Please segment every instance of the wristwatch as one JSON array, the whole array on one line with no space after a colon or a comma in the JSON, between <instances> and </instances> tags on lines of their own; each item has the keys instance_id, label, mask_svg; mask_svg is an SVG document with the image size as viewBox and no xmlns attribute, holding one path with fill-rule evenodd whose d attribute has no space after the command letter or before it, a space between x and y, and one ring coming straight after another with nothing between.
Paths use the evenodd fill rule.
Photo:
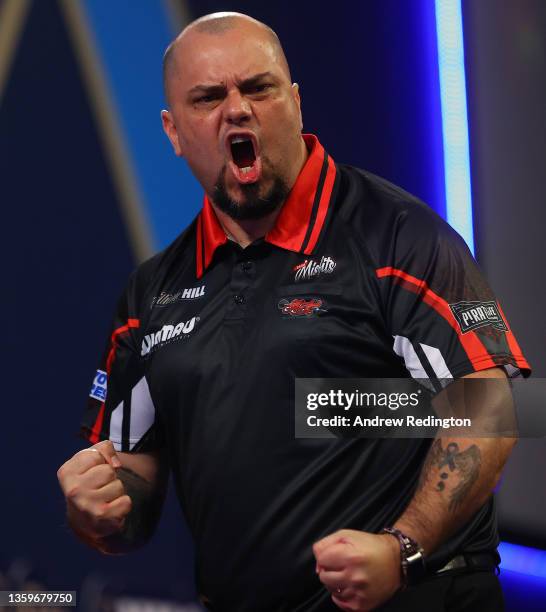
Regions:
<instances>
[{"instance_id":1,"label":"wristwatch","mask_svg":"<svg viewBox=\"0 0 546 612\"><path fill-rule=\"evenodd\" d=\"M403 533L399 529L392 527L386 527L382 529L381 533L387 533L397 538L400 544L401 558L402 582L402 589L404 589L409 585L417 584L426 574L426 565L424 557L424 551L416 541Z\"/></svg>"}]
</instances>

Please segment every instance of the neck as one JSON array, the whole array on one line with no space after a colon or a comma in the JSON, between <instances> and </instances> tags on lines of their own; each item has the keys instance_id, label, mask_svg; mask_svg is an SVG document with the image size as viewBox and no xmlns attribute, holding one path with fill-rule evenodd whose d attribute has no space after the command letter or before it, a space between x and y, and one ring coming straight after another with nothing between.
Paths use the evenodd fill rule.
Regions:
<instances>
[{"instance_id":1,"label":"neck","mask_svg":"<svg viewBox=\"0 0 546 612\"><path fill-rule=\"evenodd\" d=\"M281 211L284 203L269 215L261 219L240 221L242 220L234 220L225 213L218 209L211 198L211 204L212 204L219 222L228 237L232 238L235 241L243 248L245 248L257 239L266 235L275 225L277 218ZM288 184L291 190L308 157L308 152L304 141L302 137L296 163L293 166L293 171Z\"/></svg>"},{"instance_id":2,"label":"neck","mask_svg":"<svg viewBox=\"0 0 546 612\"><path fill-rule=\"evenodd\" d=\"M219 222L228 237L232 239L236 242L243 248L245 248L257 239L266 235L273 227L282 208L282 205L268 216L261 219L241 221L242 220L235 220L219 209L212 203Z\"/></svg>"}]
</instances>

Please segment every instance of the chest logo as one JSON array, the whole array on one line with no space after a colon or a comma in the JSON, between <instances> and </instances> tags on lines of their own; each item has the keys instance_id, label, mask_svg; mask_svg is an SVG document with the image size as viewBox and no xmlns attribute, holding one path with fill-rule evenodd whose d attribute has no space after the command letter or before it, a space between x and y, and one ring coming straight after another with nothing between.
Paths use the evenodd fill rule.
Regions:
<instances>
[{"instance_id":1,"label":"chest logo","mask_svg":"<svg viewBox=\"0 0 546 612\"><path fill-rule=\"evenodd\" d=\"M308 280L316 277L322 274L328 274L332 273L336 266L336 262L329 256L322 256L321 260L318 262L312 259L308 259L301 263L294 266L293 270L295 273L294 281Z\"/></svg>"},{"instance_id":2,"label":"chest logo","mask_svg":"<svg viewBox=\"0 0 546 612\"><path fill-rule=\"evenodd\" d=\"M173 325L169 324L164 325L159 331L148 334L142 339L141 356L143 357L163 346L186 337L193 331L200 317L192 317L190 320Z\"/></svg>"},{"instance_id":3,"label":"chest logo","mask_svg":"<svg viewBox=\"0 0 546 612\"><path fill-rule=\"evenodd\" d=\"M302 298L295 298L290 301L286 299L281 299L278 304L278 307L284 315L288 315L294 317L311 317L321 312L326 312L326 309L321 308L323 303L321 299L317 298L304 299Z\"/></svg>"},{"instance_id":4,"label":"chest logo","mask_svg":"<svg viewBox=\"0 0 546 612\"><path fill-rule=\"evenodd\" d=\"M178 301L185 300L191 300L199 298L205 295L205 285L196 287L183 289L173 293L163 292L158 296L154 296L151 304L151 308L156 307L167 306Z\"/></svg>"},{"instance_id":5,"label":"chest logo","mask_svg":"<svg viewBox=\"0 0 546 612\"><path fill-rule=\"evenodd\" d=\"M489 325L501 331L508 331L508 328L498 308L497 304L493 301L479 302L481 301L465 301L449 305L451 310L459 325L463 334L478 328Z\"/></svg>"}]
</instances>

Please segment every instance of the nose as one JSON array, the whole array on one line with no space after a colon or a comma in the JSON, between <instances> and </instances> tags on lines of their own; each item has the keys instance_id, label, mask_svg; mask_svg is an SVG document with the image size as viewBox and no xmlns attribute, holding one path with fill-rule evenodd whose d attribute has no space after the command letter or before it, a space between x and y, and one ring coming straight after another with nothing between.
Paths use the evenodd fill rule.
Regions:
<instances>
[{"instance_id":1,"label":"nose","mask_svg":"<svg viewBox=\"0 0 546 612\"><path fill-rule=\"evenodd\" d=\"M225 118L228 123L239 124L250 119L252 113L250 105L247 99L237 90L232 90L227 96L225 102Z\"/></svg>"}]
</instances>

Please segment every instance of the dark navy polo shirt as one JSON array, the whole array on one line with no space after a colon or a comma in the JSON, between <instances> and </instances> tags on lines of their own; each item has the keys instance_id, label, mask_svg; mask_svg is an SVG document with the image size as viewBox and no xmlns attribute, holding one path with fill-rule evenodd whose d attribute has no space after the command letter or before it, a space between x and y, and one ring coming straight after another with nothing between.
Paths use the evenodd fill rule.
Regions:
<instances>
[{"instance_id":1,"label":"dark navy polo shirt","mask_svg":"<svg viewBox=\"0 0 546 612\"><path fill-rule=\"evenodd\" d=\"M294 433L294 379L299 378L457 377L499 365L527 374L529 367L500 308L462 239L427 206L388 182L356 168L335 164L314 136L304 136L310 154L270 233L243 249L226 237L206 196L202 212L172 245L135 270L119 303L111 336L96 376L82 432L91 443L109 438L120 451L135 452L166 446L177 493L195 541L198 591L214 611L336 610L315 572L312 543L341 527L375 532L396 521L412 497L431 439L296 439ZM498 542L492 499L456 534L429 558L430 567L438 567L462 551L494 550ZM492 304L501 322L462 320L460 308L480 309Z\"/></svg>"}]
</instances>

